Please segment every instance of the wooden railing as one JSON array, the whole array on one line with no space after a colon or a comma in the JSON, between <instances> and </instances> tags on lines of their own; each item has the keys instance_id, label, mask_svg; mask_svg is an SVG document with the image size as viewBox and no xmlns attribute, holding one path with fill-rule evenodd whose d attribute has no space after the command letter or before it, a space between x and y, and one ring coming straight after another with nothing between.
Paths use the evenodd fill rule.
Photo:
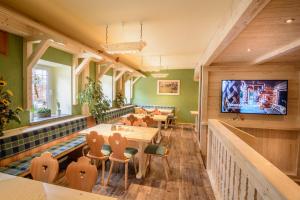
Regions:
<instances>
[{"instance_id":1,"label":"wooden railing","mask_svg":"<svg viewBox=\"0 0 300 200\"><path fill-rule=\"evenodd\" d=\"M262 199L279 200L283 199L300 200L300 187L276 167L257 152L237 135L224 124L217 120L211 119L208 123L207 170L216 199L244 199L257 200Z\"/></svg>"}]
</instances>

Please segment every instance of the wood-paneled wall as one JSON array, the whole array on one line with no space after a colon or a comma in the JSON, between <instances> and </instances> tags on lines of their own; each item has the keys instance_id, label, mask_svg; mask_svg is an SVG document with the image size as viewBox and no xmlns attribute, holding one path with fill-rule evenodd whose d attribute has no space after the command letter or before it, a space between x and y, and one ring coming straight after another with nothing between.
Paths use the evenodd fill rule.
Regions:
<instances>
[{"instance_id":1,"label":"wood-paneled wall","mask_svg":"<svg viewBox=\"0 0 300 200\"><path fill-rule=\"evenodd\" d=\"M220 119L223 121L230 122L230 124L241 127L267 128L278 129L289 129L300 128L299 120L299 77L298 75L300 68L295 66L269 65L263 65L259 66L221 67L210 66L208 69L208 76L207 117ZM288 113L286 116L264 115L240 115L245 120L233 120L236 114L220 113L221 95L221 80L288 80Z\"/></svg>"},{"instance_id":2,"label":"wood-paneled wall","mask_svg":"<svg viewBox=\"0 0 300 200\"><path fill-rule=\"evenodd\" d=\"M256 138L257 143L255 150L265 157L267 159L282 171L286 174L295 177L300 177L300 171L299 154L300 146L299 148L300 134L300 130L279 130L267 129L245 128L239 128L252 135Z\"/></svg>"},{"instance_id":3,"label":"wood-paneled wall","mask_svg":"<svg viewBox=\"0 0 300 200\"><path fill-rule=\"evenodd\" d=\"M206 158L207 138L207 119L218 119L236 127L242 127L247 129L251 134L259 136L259 142L260 146L258 151L286 173L292 175L299 175L298 172L299 145L300 115L300 65L265 64L267 65L243 66L212 66L204 67L201 78L202 87L200 123L200 146L203 157ZM224 80L289 80L288 93L288 113L286 116L264 115L254 115L256 114L240 115L236 120L237 114L220 113L221 95L221 81ZM280 141L282 141L284 146L280 147ZM297 162L291 160L297 158Z\"/></svg>"}]
</instances>

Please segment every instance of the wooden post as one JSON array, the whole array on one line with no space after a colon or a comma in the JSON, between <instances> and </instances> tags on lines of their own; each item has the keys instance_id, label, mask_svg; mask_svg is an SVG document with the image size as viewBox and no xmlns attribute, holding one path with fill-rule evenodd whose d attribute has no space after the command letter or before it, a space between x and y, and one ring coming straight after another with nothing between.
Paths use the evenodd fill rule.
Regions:
<instances>
[{"instance_id":1,"label":"wooden post","mask_svg":"<svg viewBox=\"0 0 300 200\"><path fill-rule=\"evenodd\" d=\"M73 105L77 105L78 103L78 76L80 76L76 74L76 68L78 65L78 56L76 55L73 56L72 65L72 101Z\"/></svg>"}]
</instances>

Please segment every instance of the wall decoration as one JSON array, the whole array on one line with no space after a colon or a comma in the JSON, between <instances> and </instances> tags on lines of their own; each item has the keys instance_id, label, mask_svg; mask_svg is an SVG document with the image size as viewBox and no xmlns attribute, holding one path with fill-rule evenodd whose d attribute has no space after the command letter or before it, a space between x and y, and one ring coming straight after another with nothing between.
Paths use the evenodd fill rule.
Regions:
<instances>
[{"instance_id":1,"label":"wall decoration","mask_svg":"<svg viewBox=\"0 0 300 200\"><path fill-rule=\"evenodd\" d=\"M157 80L157 95L179 95L180 93L180 80Z\"/></svg>"},{"instance_id":2,"label":"wall decoration","mask_svg":"<svg viewBox=\"0 0 300 200\"><path fill-rule=\"evenodd\" d=\"M0 54L7 55L8 47L8 36L7 32L6 32L0 30Z\"/></svg>"}]
</instances>

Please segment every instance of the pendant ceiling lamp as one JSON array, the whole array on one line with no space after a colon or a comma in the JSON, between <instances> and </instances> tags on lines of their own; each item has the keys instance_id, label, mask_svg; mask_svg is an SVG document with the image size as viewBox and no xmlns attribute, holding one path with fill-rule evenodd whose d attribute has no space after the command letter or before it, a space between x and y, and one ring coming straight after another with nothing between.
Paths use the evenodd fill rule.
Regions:
<instances>
[{"instance_id":1,"label":"pendant ceiling lamp","mask_svg":"<svg viewBox=\"0 0 300 200\"><path fill-rule=\"evenodd\" d=\"M108 24L106 27L106 44L102 45L102 47L106 53L111 54L133 54L141 52L142 50L146 45L146 44L143 40L143 25L141 22L140 27L140 40L136 42L128 42L116 43L112 43L108 44Z\"/></svg>"},{"instance_id":2,"label":"pendant ceiling lamp","mask_svg":"<svg viewBox=\"0 0 300 200\"><path fill-rule=\"evenodd\" d=\"M166 73L152 73L151 76L155 78L165 78L170 74ZM161 55L160 58L160 70L162 68L161 61Z\"/></svg>"}]
</instances>

